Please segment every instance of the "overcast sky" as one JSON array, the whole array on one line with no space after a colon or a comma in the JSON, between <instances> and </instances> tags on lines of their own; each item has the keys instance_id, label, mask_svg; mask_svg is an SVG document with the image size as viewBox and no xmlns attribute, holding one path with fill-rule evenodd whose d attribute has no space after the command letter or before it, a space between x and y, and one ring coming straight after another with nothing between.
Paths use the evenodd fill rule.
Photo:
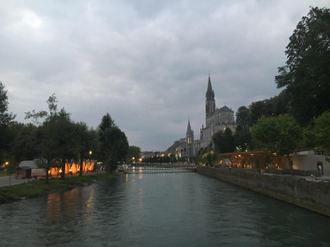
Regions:
<instances>
[{"instance_id":1,"label":"overcast sky","mask_svg":"<svg viewBox=\"0 0 330 247\"><path fill-rule=\"evenodd\" d=\"M47 98L54 93L58 100L58 108L64 108L70 113L73 120L86 122L88 126L96 128L100 123L103 115L108 112L120 128L126 133L130 145L140 146L143 151L164 151L177 140L185 136L188 118L195 133L195 139L199 139L199 130L205 122L205 95L209 72L216 98L216 107L220 108L225 105L235 111L241 106L249 106L252 102L276 96L281 90L276 88L274 80L278 67L284 65L286 60L284 52L290 36L302 17L307 15L310 6L330 7L330 0L223 0L219 1L203 0L152 0L66 1L62 0L52 1L45 0L35 1L0 0L0 79L8 92L9 102L9 111L17 114L16 121L24 122L25 112L33 110L47 110Z\"/></svg>"}]
</instances>

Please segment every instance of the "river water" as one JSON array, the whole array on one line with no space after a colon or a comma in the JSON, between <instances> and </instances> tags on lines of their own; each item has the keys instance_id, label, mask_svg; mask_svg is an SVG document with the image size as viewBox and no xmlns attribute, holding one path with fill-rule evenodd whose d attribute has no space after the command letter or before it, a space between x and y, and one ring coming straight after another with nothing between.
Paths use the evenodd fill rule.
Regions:
<instances>
[{"instance_id":1,"label":"river water","mask_svg":"<svg viewBox=\"0 0 330 247\"><path fill-rule=\"evenodd\" d=\"M330 246L330 218L276 200L227 183L192 172L171 172L167 170L155 172L145 171L116 178L106 181L101 181L87 187L79 187L72 190L54 193L41 197L0 205L0 246L167 246L273 246Z\"/></svg>"}]
</instances>

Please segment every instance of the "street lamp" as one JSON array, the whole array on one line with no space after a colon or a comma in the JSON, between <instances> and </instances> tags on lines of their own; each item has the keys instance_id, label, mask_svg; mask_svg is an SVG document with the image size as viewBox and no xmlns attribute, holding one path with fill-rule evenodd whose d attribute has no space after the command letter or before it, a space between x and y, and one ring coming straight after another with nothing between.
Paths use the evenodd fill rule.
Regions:
<instances>
[{"instance_id":1,"label":"street lamp","mask_svg":"<svg viewBox=\"0 0 330 247\"><path fill-rule=\"evenodd\" d=\"M89 171L91 171L92 161L92 151L89 151L90 158L90 162Z\"/></svg>"}]
</instances>

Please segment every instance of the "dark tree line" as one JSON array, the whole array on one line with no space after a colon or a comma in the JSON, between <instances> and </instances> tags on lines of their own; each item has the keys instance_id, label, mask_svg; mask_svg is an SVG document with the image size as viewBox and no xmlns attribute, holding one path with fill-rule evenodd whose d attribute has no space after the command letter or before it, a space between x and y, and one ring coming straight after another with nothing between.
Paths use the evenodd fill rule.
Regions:
<instances>
[{"instance_id":1,"label":"dark tree line","mask_svg":"<svg viewBox=\"0 0 330 247\"><path fill-rule=\"evenodd\" d=\"M7 163L18 165L20 161L38 159L38 166L46 170L46 182L48 182L48 171L53 167L61 167L63 172L60 174L63 180L65 177L65 161L80 160L80 175L82 175L82 164L84 159L93 159L103 163L106 171L111 172L117 168L117 164L125 161L129 146L128 141L126 136L114 122L108 113L103 117L100 124L96 130L88 127L86 123L82 122L75 122L71 119L70 114L64 108L57 110L57 100L54 94L47 99L48 110L26 112L26 119L31 119L32 123L25 124L13 121L15 117L13 113L8 113L8 104L7 91L4 90L4 85L0 82L0 156L1 166Z\"/></svg>"},{"instance_id":2,"label":"dark tree line","mask_svg":"<svg viewBox=\"0 0 330 247\"><path fill-rule=\"evenodd\" d=\"M322 148L329 157L330 149L329 129L330 123L330 31L330 9L326 8L311 7L308 15L303 17L290 37L285 53L287 57L286 65L278 68L279 75L274 77L278 88L284 88L280 94L272 98L250 103L249 107L241 106L236 113L237 127L236 131L232 136L229 131L215 133L213 140L216 152L226 152L252 150L268 150L281 155L286 155L300 148Z\"/></svg>"}]
</instances>

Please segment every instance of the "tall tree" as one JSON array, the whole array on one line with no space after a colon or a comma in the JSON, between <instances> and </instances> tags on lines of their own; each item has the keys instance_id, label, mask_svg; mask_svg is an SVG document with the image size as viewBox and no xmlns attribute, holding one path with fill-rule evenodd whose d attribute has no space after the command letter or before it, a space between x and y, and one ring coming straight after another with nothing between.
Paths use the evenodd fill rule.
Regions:
<instances>
[{"instance_id":1,"label":"tall tree","mask_svg":"<svg viewBox=\"0 0 330 247\"><path fill-rule=\"evenodd\" d=\"M63 167L63 163L65 163L65 159L69 152L71 152L72 147L67 143L71 141L65 135L65 133L69 134L74 133L70 130L67 130L66 125L69 121L68 116L70 115L63 109L59 112L57 112L57 100L55 94L51 95L47 101L49 112L42 110L38 112L34 110L31 112L26 112L25 120L32 118L36 124L40 125L39 118L43 118L45 119L42 125L38 129L38 144L37 149L39 153L39 159L37 164L40 168L44 168L46 171L46 177L45 182L48 183L48 172L52 166L62 166L62 174L64 174Z\"/></svg>"},{"instance_id":2,"label":"tall tree","mask_svg":"<svg viewBox=\"0 0 330 247\"><path fill-rule=\"evenodd\" d=\"M288 95L292 98L292 113L297 120L302 125L307 125L313 118L318 116L330 108L330 103L329 99L330 91L330 70L329 66L330 62L330 9L326 8L311 7L307 16L302 17L302 19L298 24L290 37L290 41L286 48L285 53L287 57L286 65L278 68L279 75L274 78L278 88L286 87Z\"/></svg>"},{"instance_id":3,"label":"tall tree","mask_svg":"<svg viewBox=\"0 0 330 247\"><path fill-rule=\"evenodd\" d=\"M75 131L76 126L74 122L70 118L70 114L63 109L61 111L51 116L50 119L52 122L52 127L56 133L54 141L58 144L56 151L57 151L57 156L60 162L61 170L62 170L61 175L61 179L65 179L66 167L65 165L67 161L69 162L77 157L78 147L78 139L76 138Z\"/></svg>"},{"instance_id":4,"label":"tall tree","mask_svg":"<svg viewBox=\"0 0 330 247\"><path fill-rule=\"evenodd\" d=\"M11 141L10 144L10 152L9 150L10 155L14 157L16 164L23 160L31 160L35 159L38 155L36 150L37 142L37 137L36 135L37 131L37 127L30 123L28 124L13 122L9 126L9 133Z\"/></svg>"},{"instance_id":5,"label":"tall tree","mask_svg":"<svg viewBox=\"0 0 330 247\"><path fill-rule=\"evenodd\" d=\"M7 91L5 90L5 86L3 85L1 81L0 82L0 164L3 164L4 160L4 156L6 152L7 152L9 148L9 144L8 127L11 121L17 116L12 113L8 113L8 105L9 104L8 100Z\"/></svg>"},{"instance_id":6,"label":"tall tree","mask_svg":"<svg viewBox=\"0 0 330 247\"><path fill-rule=\"evenodd\" d=\"M250 113L248 108L244 106L240 106L242 107L239 107L236 113L236 121L238 127L239 125L242 129L246 129L249 128L249 115Z\"/></svg>"},{"instance_id":7,"label":"tall tree","mask_svg":"<svg viewBox=\"0 0 330 247\"><path fill-rule=\"evenodd\" d=\"M219 153L225 153L234 152L235 150L235 141L230 128L225 128L227 129L223 132L224 131L219 131L213 135L212 139L215 147L215 151Z\"/></svg>"},{"instance_id":8,"label":"tall tree","mask_svg":"<svg viewBox=\"0 0 330 247\"><path fill-rule=\"evenodd\" d=\"M5 90L5 86L3 85L1 81L0 82L0 127L7 127L12 120L17 116L12 113L9 113L8 110L8 104L9 104L8 100L7 91Z\"/></svg>"},{"instance_id":9,"label":"tall tree","mask_svg":"<svg viewBox=\"0 0 330 247\"><path fill-rule=\"evenodd\" d=\"M77 153L78 151L80 161L79 176L82 176L83 166L83 161L86 156L87 158L88 152L92 149L91 146L92 140L93 138L92 131L89 131L88 128L87 124L83 122L78 122L80 123L76 123L75 132L75 137L77 141ZM94 156L95 157L96 156L95 152L96 148L97 147L93 148Z\"/></svg>"},{"instance_id":10,"label":"tall tree","mask_svg":"<svg viewBox=\"0 0 330 247\"><path fill-rule=\"evenodd\" d=\"M289 154L292 153L300 147L302 139L302 129L292 116L286 114L273 117L264 117L259 118L258 122L252 127L251 133L253 142L258 150L264 150L272 152L270 153L275 153L280 156L286 156L290 160Z\"/></svg>"},{"instance_id":11,"label":"tall tree","mask_svg":"<svg viewBox=\"0 0 330 247\"><path fill-rule=\"evenodd\" d=\"M122 161L125 157L127 153L128 147L128 142L125 134L116 126L108 112L102 119L99 128L99 150L102 160L104 160L106 164L106 171L110 172L114 171L117 167L118 161Z\"/></svg>"}]
</instances>

